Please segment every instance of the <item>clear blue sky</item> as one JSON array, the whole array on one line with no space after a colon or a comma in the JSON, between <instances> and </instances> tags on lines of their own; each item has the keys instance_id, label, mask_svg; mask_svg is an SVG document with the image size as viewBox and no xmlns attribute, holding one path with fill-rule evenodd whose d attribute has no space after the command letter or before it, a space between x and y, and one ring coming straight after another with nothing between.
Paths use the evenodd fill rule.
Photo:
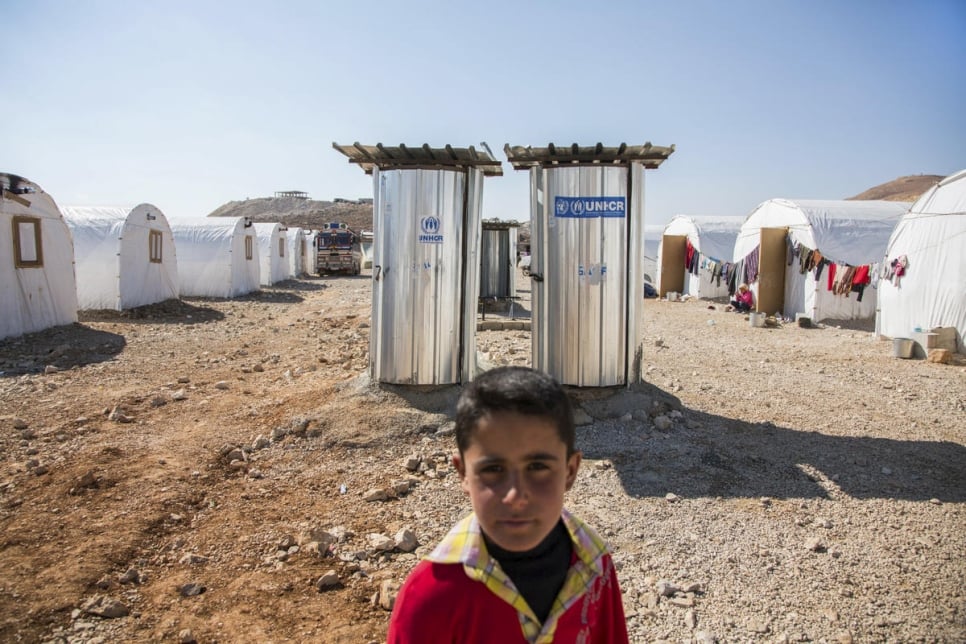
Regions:
<instances>
[{"instance_id":1,"label":"clear blue sky","mask_svg":"<svg viewBox=\"0 0 966 644\"><path fill-rule=\"evenodd\" d=\"M298 188L317 198L372 196L371 180L331 147L332 141L467 147L486 140L501 161L505 145L653 143L678 147L669 160L646 180L646 224L662 224L675 215L743 215L768 198L844 198L899 176L922 173L946 175L966 167L966 0L642 1L293 1L1 0L3 81L0 90L0 170L27 176L64 205L155 204L170 217L203 216L227 201ZM528 219L528 177L504 164L505 177L488 180L484 189L484 217Z\"/></svg>"}]
</instances>

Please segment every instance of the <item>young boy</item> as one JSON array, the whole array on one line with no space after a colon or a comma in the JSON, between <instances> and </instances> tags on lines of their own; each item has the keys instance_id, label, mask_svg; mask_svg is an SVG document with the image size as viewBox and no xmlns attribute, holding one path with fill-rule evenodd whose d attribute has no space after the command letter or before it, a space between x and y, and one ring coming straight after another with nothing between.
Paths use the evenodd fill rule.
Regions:
<instances>
[{"instance_id":1,"label":"young boy","mask_svg":"<svg viewBox=\"0 0 966 644\"><path fill-rule=\"evenodd\" d=\"M453 642L538 643L561 642L620 643L628 641L620 590L611 555L595 532L563 508L564 493L572 487L582 458L574 445L575 430L569 398L557 382L548 376L525 367L501 367L485 373L465 388L457 402L456 435L458 454L452 458L464 491L469 495L474 512L455 525L433 552L412 571L398 594L388 629L388 644Z\"/></svg>"}]
</instances>

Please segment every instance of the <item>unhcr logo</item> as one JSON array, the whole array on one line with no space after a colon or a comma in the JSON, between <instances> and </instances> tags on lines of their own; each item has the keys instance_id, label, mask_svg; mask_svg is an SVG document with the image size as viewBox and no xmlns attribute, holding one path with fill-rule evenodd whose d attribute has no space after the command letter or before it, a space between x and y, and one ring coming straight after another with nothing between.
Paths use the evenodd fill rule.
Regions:
<instances>
[{"instance_id":1,"label":"unhcr logo","mask_svg":"<svg viewBox=\"0 0 966 644\"><path fill-rule=\"evenodd\" d=\"M438 217L432 216L427 216L420 219L420 224L421 234L418 235L418 241L422 243L442 243L444 238L440 233L441 223Z\"/></svg>"},{"instance_id":2,"label":"unhcr logo","mask_svg":"<svg viewBox=\"0 0 966 644\"><path fill-rule=\"evenodd\" d=\"M622 196L608 197L568 197L556 196L555 200L554 209L557 217L572 218L588 218L609 217L624 218L626 213L626 198Z\"/></svg>"}]
</instances>

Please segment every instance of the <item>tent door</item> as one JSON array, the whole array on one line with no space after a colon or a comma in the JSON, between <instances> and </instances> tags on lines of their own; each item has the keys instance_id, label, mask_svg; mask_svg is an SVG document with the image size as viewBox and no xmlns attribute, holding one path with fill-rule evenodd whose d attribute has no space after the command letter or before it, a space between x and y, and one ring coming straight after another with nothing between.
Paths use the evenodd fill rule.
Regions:
<instances>
[{"instance_id":1,"label":"tent door","mask_svg":"<svg viewBox=\"0 0 966 644\"><path fill-rule=\"evenodd\" d=\"M659 296L663 298L669 292L684 293L685 271L684 264L685 260L687 235L664 235L662 239Z\"/></svg>"},{"instance_id":2,"label":"tent door","mask_svg":"<svg viewBox=\"0 0 966 644\"><path fill-rule=\"evenodd\" d=\"M786 237L788 233L788 228L761 228L760 233L760 239L759 284L756 311L767 313L782 313L784 309L785 275L786 265Z\"/></svg>"}]
</instances>

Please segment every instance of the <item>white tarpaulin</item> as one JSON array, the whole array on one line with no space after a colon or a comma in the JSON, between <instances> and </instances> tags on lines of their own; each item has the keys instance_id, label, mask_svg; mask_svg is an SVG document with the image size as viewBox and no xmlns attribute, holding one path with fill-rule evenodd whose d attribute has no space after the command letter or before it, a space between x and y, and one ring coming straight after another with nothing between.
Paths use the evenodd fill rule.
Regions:
<instances>
[{"instance_id":1,"label":"white tarpaulin","mask_svg":"<svg viewBox=\"0 0 966 644\"><path fill-rule=\"evenodd\" d=\"M881 262L892 230L911 204L903 202L875 201L794 200L773 199L762 203L745 219L735 243L733 261L742 260L760 245L762 228L786 229L791 241L820 252L823 257L833 262L858 266ZM876 307L876 288L867 287L859 300L859 294L837 295L827 289L827 271L823 271L817 279L815 269L800 274L798 260L786 267L783 315L791 317L800 312L816 322L825 319L862 319L874 317ZM752 287L757 303L759 283L754 281Z\"/></svg>"},{"instance_id":2,"label":"white tarpaulin","mask_svg":"<svg viewBox=\"0 0 966 644\"><path fill-rule=\"evenodd\" d=\"M305 271L309 274L313 275L318 273L317 253L316 245L316 237L318 231L310 229L306 229L304 233L306 241L306 254L304 258Z\"/></svg>"},{"instance_id":3,"label":"white tarpaulin","mask_svg":"<svg viewBox=\"0 0 966 644\"><path fill-rule=\"evenodd\" d=\"M255 223L254 227L257 235L259 247L260 275L261 285L268 286L284 280L288 279L290 270L286 250L286 228L278 223Z\"/></svg>"},{"instance_id":4,"label":"white tarpaulin","mask_svg":"<svg viewBox=\"0 0 966 644\"><path fill-rule=\"evenodd\" d=\"M198 218L194 219L172 219L170 223L173 237L178 250L179 283L181 296L218 297L233 297L259 290L259 268L258 245L253 225L245 218Z\"/></svg>"},{"instance_id":5,"label":"white tarpaulin","mask_svg":"<svg viewBox=\"0 0 966 644\"><path fill-rule=\"evenodd\" d=\"M891 236L885 256L886 264L904 257L907 264L901 277L881 281L879 291L879 333L891 337L908 337L917 328L927 331L936 327L955 327L957 331L957 346L962 352L966 338L966 169L948 177L921 196L899 223Z\"/></svg>"},{"instance_id":6,"label":"white tarpaulin","mask_svg":"<svg viewBox=\"0 0 966 644\"><path fill-rule=\"evenodd\" d=\"M659 274L658 252L664 229L664 225L646 225L644 227L644 257L643 268L645 281L654 285L658 284Z\"/></svg>"},{"instance_id":7,"label":"white tarpaulin","mask_svg":"<svg viewBox=\"0 0 966 644\"><path fill-rule=\"evenodd\" d=\"M728 297L728 291L726 279L715 276L712 280L712 271L704 264L709 261L730 262L734 252L735 242L742 224L742 217L674 216L665 227L662 234L662 247L664 236L684 236L701 255L698 265L698 274L686 273L683 294L689 294L701 298ZM658 258L662 253L661 248L658 249ZM681 269L682 273L686 270L682 264ZM658 265L662 264L659 258Z\"/></svg>"},{"instance_id":8,"label":"white tarpaulin","mask_svg":"<svg viewBox=\"0 0 966 644\"><path fill-rule=\"evenodd\" d=\"M156 207L150 204L141 204L133 208L121 207L83 207L65 206L60 209L73 235L78 304L81 310L109 309L123 310L176 298L179 294L177 260L171 231L165 215Z\"/></svg>"},{"instance_id":9,"label":"white tarpaulin","mask_svg":"<svg viewBox=\"0 0 966 644\"><path fill-rule=\"evenodd\" d=\"M306 256L308 252L307 241L305 232L302 228L296 227L292 228L290 227L287 232L287 237L289 269L289 277L299 277L307 273L306 262Z\"/></svg>"},{"instance_id":10,"label":"white tarpaulin","mask_svg":"<svg viewBox=\"0 0 966 644\"><path fill-rule=\"evenodd\" d=\"M77 321L77 304L71 235L54 200L37 185L16 175L0 173L0 338L17 336Z\"/></svg>"}]
</instances>

